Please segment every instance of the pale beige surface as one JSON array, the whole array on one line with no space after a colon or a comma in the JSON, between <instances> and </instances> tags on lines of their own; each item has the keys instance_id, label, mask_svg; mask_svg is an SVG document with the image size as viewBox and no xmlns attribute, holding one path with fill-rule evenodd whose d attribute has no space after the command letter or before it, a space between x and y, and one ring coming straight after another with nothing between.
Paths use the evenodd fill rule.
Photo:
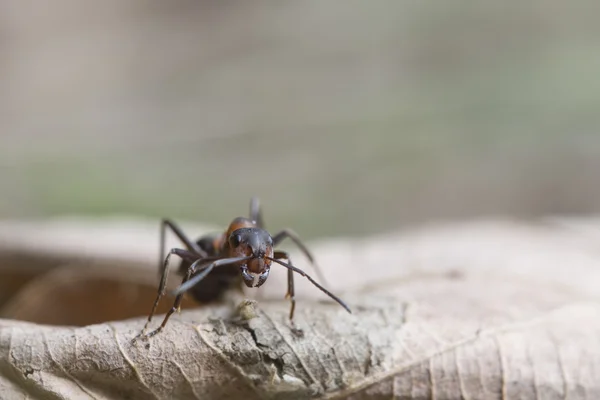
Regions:
<instances>
[{"instance_id":1,"label":"pale beige surface","mask_svg":"<svg viewBox=\"0 0 600 400\"><path fill-rule=\"evenodd\" d=\"M112 322L76 328L43 326L6 319L0 321L0 392L3 398L21 398L25 392L34 399L53 392L60 398L248 398L324 397L361 399L382 398L490 399L501 398L596 398L600 397L600 225L593 217L580 220L556 219L532 223L486 221L428 228L361 240L338 240L311 244L333 290L347 300L354 312L351 316L331 302L320 302L322 295L299 277L298 323L305 331L304 337L294 336L286 322L288 304L280 300L285 292L283 272L277 269L263 288L247 293L258 298L258 317L244 325L236 322L230 305L192 310L191 303L169 323L167 330L149 342L131 346L130 340L142 326L144 318L123 319L143 314L152 301L152 281L143 271L154 271L155 265L145 253L136 260L112 262L109 242L104 242L105 255L92 261L75 261L29 283L0 310L26 319L61 318L60 311L51 316L40 312L41 305L68 313L71 307L82 316L118 295L128 310L101 309L98 319ZM130 238L133 247L151 252L157 245L151 233ZM110 288L88 297L89 291L103 284ZM1 272L8 269L9 258L4 258ZM0 230L0 244L7 230L6 224ZM78 295L79 301L64 302L65 298ZM300 266L306 264L295 254Z\"/></svg>"}]
</instances>

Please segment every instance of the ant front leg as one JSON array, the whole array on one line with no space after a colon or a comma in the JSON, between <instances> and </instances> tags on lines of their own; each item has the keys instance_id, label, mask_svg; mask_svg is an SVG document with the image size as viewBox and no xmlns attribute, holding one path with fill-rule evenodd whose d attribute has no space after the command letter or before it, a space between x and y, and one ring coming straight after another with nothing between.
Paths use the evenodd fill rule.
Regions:
<instances>
[{"instance_id":1,"label":"ant front leg","mask_svg":"<svg viewBox=\"0 0 600 400\"><path fill-rule=\"evenodd\" d=\"M301 333L303 330L296 328L293 320L296 304L295 297L294 278L292 269L288 269L287 274L287 282L288 286L285 298L290 300L291 304L289 318L292 329L297 333ZM283 251L274 251L274 258L279 259L286 259L289 264L293 264L288 253Z\"/></svg>"},{"instance_id":2,"label":"ant front leg","mask_svg":"<svg viewBox=\"0 0 600 400\"><path fill-rule=\"evenodd\" d=\"M180 293L182 294L177 295L175 299L174 303L171 309L167 313L164 318L163 321L159 327L153 331L143 336L147 339L159 333L166 326L167 322L172 314L179 309L184 293ZM189 267L185 276L182 281L182 284L189 280L193 273L195 269L195 264L193 264ZM145 326L144 330L147 328Z\"/></svg>"},{"instance_id":3,"label":"ant front leg","mask_svg":"<svg viewBox=\"0 0 600 400\"><path fill-rule=\"evenodd\" d=\"M327 282L313 256L308 249L303 243L297 234L291 229L287 228L278 233L272 237L273 241L273 246L276 246L280 243L286 238L288 238L293 241L309 260L311 263L319 279L323 285L328 286Z\"/></svg>"},{"instance_id":4,"label":"ant front leg","mask_svg":"<svg viewBox=\"0 0 600 400\"><path fill-rule=\"evenodd\" d=\"M139 337L144 336L145 332L152 320L152 318L155 313L160 300L165 293L167 282L169 270L169 262L170 258L173 254L177 255L183 259L192 262L198 260L200 257L200 255L193 252L182 249L176 248L172 248L164 260L162 268L162 273L157 295L150 314L149 315L147 321L142 330L140 334L133 339L134 343Z\"/></svg>"}]
</instances>

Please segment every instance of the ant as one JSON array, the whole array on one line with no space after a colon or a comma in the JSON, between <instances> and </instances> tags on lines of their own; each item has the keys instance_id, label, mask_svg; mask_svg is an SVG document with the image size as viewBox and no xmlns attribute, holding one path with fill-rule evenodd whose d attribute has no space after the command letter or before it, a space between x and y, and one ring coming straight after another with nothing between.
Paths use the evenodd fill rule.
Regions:
<instances>
[{"instance_id":1,"label":"ant","mask_svg":"<svg viewBox=\"0 0 600 400\"><path fill-rule=\"evenodd\" d=\"M140 337L149 338L159 333L165 326L171 315L180 309L183 294L189 290L196 301L206 302L218 299L226 289L236 286L241 289L240 278L247 287L259 287L265 283L268 277L272 263L278 264L288 269L287 281L288 287L285 297L291 301L289 320L294 327L293 317L295 309L294 272L300 274L351 313L350 308L339 298L327 290L302 270L292 265L288 252L273 249L286 238L293 241L311 262L321 281L325 281L311 254L296 234L290 229L284 229L272 237L264 227L262 215L258 198L254 197L250 203L250 218L238 217L231 222L226 232L216 235L204 235L195 242L189 239L175 223L165 218L161 223L161 245L159 265L161 276L157 297L147 321L140 334L134 340ZM176 297L173 306L166 315L161 325L149 333L145 333L161 298L165 293L169 267L169 258L175 254L182 259L178 272L184 276L181 284L172 294ZM165 235L168 227L185 245L186 249L172 248L165 257Z\"/></svg>"}]
</instances>

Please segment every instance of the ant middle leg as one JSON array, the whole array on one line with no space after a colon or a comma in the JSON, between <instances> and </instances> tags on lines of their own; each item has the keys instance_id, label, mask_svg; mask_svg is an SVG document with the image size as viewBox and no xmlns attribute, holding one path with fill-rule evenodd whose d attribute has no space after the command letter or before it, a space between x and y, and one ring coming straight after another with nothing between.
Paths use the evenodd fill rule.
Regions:
<instances>
[{"instance_id":1,"label":"ant middle leg","mask_svg":"<svg viewBox=\"0 0 600 400\"><path fill-rule=\"evenodd\" d=\"M276 246L280 243L285 239L288 238L294 242L305 256L309 259L319 279L323 285L327 286L328 284L319 266L315 261L314 257L308 249L303 243L299 237L293 230L287 228L273 236L273 246Z\"/></svg>"},{"instance_id":2,"label":"ant middle leg","mask_svg":"<svg viewBox=\"0 0 600 400\"><path fill-rule=\"evenodd\" d=\"M207 255L205 251L196 243L188 237L178 225L172 221L168 219L161 220L160 241L161 243L159 259L159 273L162 273L163 261L165 258L166 232L168 227L186 247L188 251L197 253L200 257L206 257Z\"/></svg>"}]
</instances>

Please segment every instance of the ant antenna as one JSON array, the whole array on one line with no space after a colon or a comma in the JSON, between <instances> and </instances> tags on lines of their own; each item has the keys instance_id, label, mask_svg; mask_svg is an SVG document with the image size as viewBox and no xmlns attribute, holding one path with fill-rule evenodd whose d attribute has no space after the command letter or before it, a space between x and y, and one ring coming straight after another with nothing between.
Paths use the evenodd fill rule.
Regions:
<instances>
[{"instance_id":1,"label":"ant antenna","mask_svg":"<svg viewBox=\"0 0 600 400\"><path fill-rule=\"evenodd\" d=\"M338 303L343 307L350 313L352 313L349 307L339 298L330 292L318 283L311 277L302 270L289 264L274 258L266 257L270 260L307 278L310 282Z\"/></svg>"}]
</instances>

